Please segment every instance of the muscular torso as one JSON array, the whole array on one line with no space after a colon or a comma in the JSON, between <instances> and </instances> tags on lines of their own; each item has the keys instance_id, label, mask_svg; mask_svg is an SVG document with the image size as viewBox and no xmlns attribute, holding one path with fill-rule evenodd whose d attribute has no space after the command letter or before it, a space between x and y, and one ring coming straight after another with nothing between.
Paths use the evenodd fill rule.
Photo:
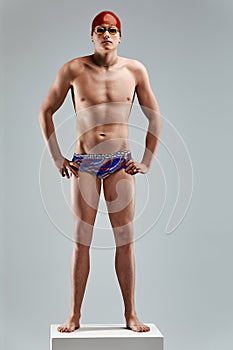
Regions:
<instances>
[{"instance_id":1,"label":"muscular torso","mask_svg":"<svg viewBox=\"0 0 233 350\"><path fill-rule=\"evenodd\" d=\"M128 140L128 120L135 93L135 78L132 61L118 56L117 63L109 67L98 66L92 62L92 56L86 56L69 61L72 74L71 89L73 100L77 118L75 153L112 153L121 150L129 149Z\"/></svg>"}]
</instances>

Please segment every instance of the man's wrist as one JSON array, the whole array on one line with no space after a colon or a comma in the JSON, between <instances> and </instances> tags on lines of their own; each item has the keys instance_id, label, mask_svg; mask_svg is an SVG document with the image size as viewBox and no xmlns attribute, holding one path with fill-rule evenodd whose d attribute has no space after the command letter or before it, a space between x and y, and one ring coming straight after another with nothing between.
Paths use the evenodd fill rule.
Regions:
<instances>
[{"instance_id":1,"label":"man's wrist","mask_svg":"<svg viewBox=\"0 0 233 350\"><path fill-rule=\"evenodd\" d=\"M141 165L142 164L149 168L150 166L150 164L151 162L146 161L142 159L141 161Z\"/></svg>"},{"instance_id":2,"label":"man's wrist","mask_svg":"<svg viewBox=\"0 0 233 350\"><path fill-rule=\"evenodd\" d=\"M141 162L142 167L144 168L147 173L148 169L149 171L150 165L146 164L145 162Z\"/></svg>"},{"instance_id":3,"label":"man's wrist","mask_svg":"<svg viewBox=\"0 0 233 350\"><path fill-rule=\"evenodd\" d=\"M56 167L61 168L63 166L64 160L65 158L61 155L58 157L52 157L52 161L53 161Z\"/></svg>"}]
</instances>

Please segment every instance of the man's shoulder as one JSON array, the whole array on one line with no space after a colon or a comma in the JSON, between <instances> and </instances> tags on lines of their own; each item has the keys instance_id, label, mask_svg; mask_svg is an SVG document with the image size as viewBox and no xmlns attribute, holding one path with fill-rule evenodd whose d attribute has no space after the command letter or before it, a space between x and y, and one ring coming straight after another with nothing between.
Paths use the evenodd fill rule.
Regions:
<instances>
[{"instance_id":1,"label":"man's shoulder","mask_svg":"<svg viewBox=\"0 0 233 350\"><path fill-rule=\"evenodd\" d=\"M83 56L81 57L77 57L70 60L66 62L61 66L60 70L61 74L63 74L70 78L68 79L71 80L72 80L80 74L84 68L85 64L86 63L90 60L90 56Z\"/></svg>"},{"instance_id":2,"label":"man's shoulder","mask_svg":"<svg viewBox=\"0 0 233 350\"><path fill-rule=\"evenodd\" d=\"M66 68L67 69L71 69L81 65L84 63L89 61L90 59L90 55L86 55L88 56L76 57L64 63L62 67Z\"/></svg>"},{"instance_id":3,"label":"man's shoulder","mask_svg":"<svg viewBox=\"0 0 233 350\"><path fill-rule=\"evenodd\" d=\"M138 60L130 58L122 57L121 56L122 61L126 64L127 68L135 72L142 71L146 69L144 65Z\"/></svg>"}]
</instances>

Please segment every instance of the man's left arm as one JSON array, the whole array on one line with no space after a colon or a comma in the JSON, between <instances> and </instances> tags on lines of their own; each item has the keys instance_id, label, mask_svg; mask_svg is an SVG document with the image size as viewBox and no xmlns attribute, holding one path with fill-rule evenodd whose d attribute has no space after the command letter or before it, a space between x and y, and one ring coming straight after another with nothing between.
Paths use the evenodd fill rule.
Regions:
<instances>
[{"instance_id":1,"label":"man's left arm","mask_svg":"<svg viewBox=\"0 0 233 350\"><path fill-rule=\"evenodd\" d=\"M145 149L143 157L140 164L134 161L130 163L128 168L130 174L139 173L146 173L149 169L153 160L153 156L157 148L158 144L159 136L161 131L162 125L162 120L157 100L150 86L148 74L146 69L140 62L136 62L137 67L136 68L135 79L136 77L136 91L139 103L141 107L143 112L149 121L148 128L146 136Z\"/></svg>"}]
</instances>

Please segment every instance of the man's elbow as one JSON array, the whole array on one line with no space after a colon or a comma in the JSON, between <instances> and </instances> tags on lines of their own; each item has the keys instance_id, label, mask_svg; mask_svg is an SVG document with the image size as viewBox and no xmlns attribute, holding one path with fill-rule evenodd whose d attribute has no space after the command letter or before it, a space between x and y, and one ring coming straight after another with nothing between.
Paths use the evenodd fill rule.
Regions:
<instances>
[{"instance_id":1,"label":"man's elbow","mask_svg":"<svg viewBox=\"0 0 233 350\"><path fill-rule=\"evenodd\" d=\"M163 123L161 114L159 113L153 113L153 114L149 120L149 131L155 135L157 137L159 136L162 130Z\"/></svg>"},{"instance_id":2,"label":"man's elbow","mask_svg":"<svg viewBox=\"0 0 233 350\"><path fill-rule=\"evenodd\" d=\"M53 111L51 107L46 107L42 105L39 110L39 111L38 115L39 121L44 121L45 119L52 118L53 114Z\"/></svg>"},{"instance_id":3,"label":"man's elbow","mask_svg":"<svg viewBox=\"0 0 233 350\"><path fill-rule=\"evenodd\" d=\"M163 125L163 121L162 116L160 112L161 111L158 111L155 116L156 129L157 129L159 133L160 135Z\"/></svg>"}]
</instances>

